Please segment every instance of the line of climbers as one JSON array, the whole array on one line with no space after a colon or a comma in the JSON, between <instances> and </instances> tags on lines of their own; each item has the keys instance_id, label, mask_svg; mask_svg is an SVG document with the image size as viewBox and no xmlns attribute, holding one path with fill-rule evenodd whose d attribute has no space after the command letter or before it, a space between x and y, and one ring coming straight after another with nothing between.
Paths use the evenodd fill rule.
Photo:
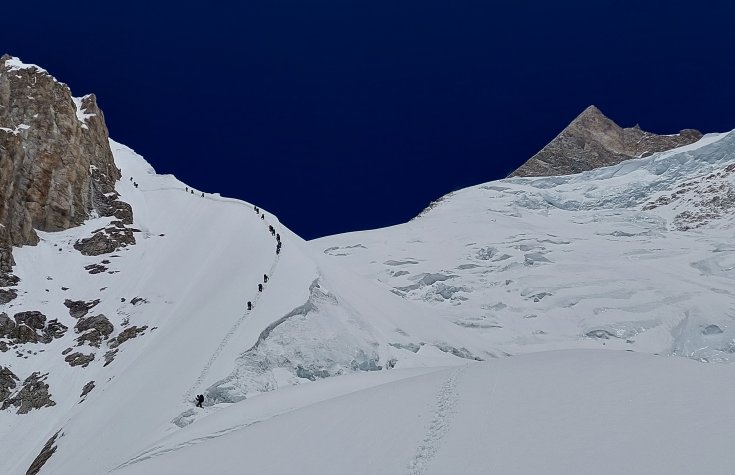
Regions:
<instances>
[{"instance_id":1,"label":"line of climbers","mask_svg":"<svg viewBox=\"0 0 735 475\"><path fill-rule=\"evenodd\" d=\"M192 188L191 190L187 187L185 187L185 191L188 192L190 192L190 194L194 194L194 190ZM204 191L203 193L202 191L200 196L203 198L204 196Z\"/></svg>"},{"instance_id":2,"label":"line of climbers","mask_svg":"<svg viewBox=\"0 0 735 475\"><path fill-rule=\"evenodd\" d=\"M275 228L272 225L268 225L268 229L272 236L276 237L277 244L276 249L276 254L280 254L282 244L280 234L276 232ZM264 284L268 282L269 278L267 274L263 274L263 283L258 283L258 292L263 292L264 288ZM260 216L263 221L265 218L264 213L261 213L261 211L258 207L254 205L253 209L256 214ZM248 311L252 310L253 306L252 301L247 301L247 309Z\"/></svg>"},{"instance_id":3,"label":"line of climbers","mask_svg":"<svg viewBox=\"0 0 735 475\"><path fill-rule=\"evenodd\" d=\"M276 232L275 228L270 224L268 227L270 234L275 237L277 243L276 250L276 254L280 254L281 246L282 244L280 234ZM200 394L195 397L196 407L202 408L205 399L204 395ZM258 283L258 292L263 292L264 288L264 284L268 283L269 278L267 274L263 274L263 283ZM260 209L256 206L254 206L255 213L260 215L262 221L265 219L264 213L261 213ZM253 307L252 301L247 301L247 310L251 311ZM187 186L185 191L189 192L189 188ZM194 190L192 189L190 194L194 194ZM201 196L204 197L204 193L202 192ZM137 188L137 183L135 185Z\"/></svg>"}]
</instances>

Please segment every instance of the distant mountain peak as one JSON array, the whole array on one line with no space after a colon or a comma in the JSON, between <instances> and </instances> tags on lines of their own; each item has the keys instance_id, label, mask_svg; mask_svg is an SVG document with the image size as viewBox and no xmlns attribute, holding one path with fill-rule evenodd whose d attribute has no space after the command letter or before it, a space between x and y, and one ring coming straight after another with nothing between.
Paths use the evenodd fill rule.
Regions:
<instances>
[{"instance_id":1,"label":"distant mountain peak","mask_svg":"<svg viewBox=\"0 0 735 475\"><path fill-rule=\"evenodd\" d=\"M674 135L659 135L644 131L637 125L627 128L622 128L595 106L590 105L570 123L567 127L539 152L512 173L511 176L545 176L574 174L601 167L613 165L629 159L643 157L659 152L689 144L699 140L702 136L701 132L693 129L685 129Z\"/></svg>"}]
</instances>

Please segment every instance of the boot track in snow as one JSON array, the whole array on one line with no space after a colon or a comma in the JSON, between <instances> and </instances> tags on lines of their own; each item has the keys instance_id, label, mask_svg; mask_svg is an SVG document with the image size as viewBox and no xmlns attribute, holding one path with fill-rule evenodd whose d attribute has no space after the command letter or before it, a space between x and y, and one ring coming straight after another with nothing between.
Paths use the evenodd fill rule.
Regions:
<instances>
[{"instance_id":1,"label":"boot track in snow","mask_svg":"<svg viewBox=\"0 0 735 475\"><path fill-rule=\"evenodd\" d=\"M407 475L420 475L424 474L428 466L438 450L442 439L449 429L451 421L458 398L456 390L457 380L465 368L464 366L453 371L440 389L436 397L436 405L431 423L415 454L409 463L405 473Z\"/></svg>"}]
</instances>

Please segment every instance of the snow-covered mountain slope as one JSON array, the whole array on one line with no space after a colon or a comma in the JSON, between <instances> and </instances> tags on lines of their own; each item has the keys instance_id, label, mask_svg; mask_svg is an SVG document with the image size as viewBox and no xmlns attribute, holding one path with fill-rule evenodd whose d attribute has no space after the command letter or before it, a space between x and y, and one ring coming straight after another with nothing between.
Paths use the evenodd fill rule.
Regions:
<instances>
[{"instance_id":1,"label":"snow-covered mountain slope","mask_svg":"<svg viewBox=\"0 0 735 475\"><path fill-rule=\"evenodd\" d=\"M727 365L703 365L690 360L611 351L571 350L532 354L433 371L389 382L385 378L395 372L344 376L255 398L247 404L234 405L165 439L112 472L120 475L226 473L309 474L422 475L463 474L653 474L732 473L733 457L730 445L731 421L735 414L731 399L734 367ZM374 386L358 389L357 384L369 381Z\"/></svg>"},{"instance_id":2,"label":"snow-covered mountain slope","mask_svg":"<svg viewBox=\"0 0 735 475\"><path fill-rule=\"evenodd\" d=\"M735 133L709 135L694 144L606 168L564 177L512 178L464 189L444 197L411 222L393 227L327 237L310 242L314 248L420 306L437 311L456 326L473 329L491 346L509 354L567 348L610 348L687 356L706 361L730 361L735 353L735 247L732 238L735 221Z\"/></svg>"},{"instance_id":3,"label":"snow-covered mountain slope","mask_svg":"<svg viewBox=\"0 0 735 475\"><path fill-rule=\"evenodd\" d=\"M732 465L721 437L728 422L729 366L592 349L614 349L690 357L702 361L729 361L735 353L733 210L735 206L735 133L710 135L685 147L573 176L507 179L462 190L446 197L409 223L384 229L329 237L307 243L253 204L191 189L171 176L162 176L130 149L111 140L111 154L122 178L105 173L115 191L95 193L102 204L84 224L62 232L38 232L39 245L13 248L13 297L0 307L0 473L83 474L126 473L371 473L583 473L619 473L620 466L595 466L606 449L634 454L636 472L692 473L690 461L706 445L711 456L696 466L717 474ZM193 407L196 394L205 394L204 408ZM69 174L94 175L94 165ZM676 454L662 462L664 447ZM702 444L680 441L684 433ZM666 421L666 413L687 413Z\"/></svg>"},{"instance_id":4,"label":"snow-covered mountain slope","mask_svg":"<svg viewBox=\"0 0 735 475\"><path fill-rule=\"evenodd\" d=\"M191 190L171 176L157 176L148 163L125 146L110 143L123 177L116 187L120 196L133 207L136 242L108 255L84 256L74 248L75 242L108 225L113 218L92 218L83 226L56 233L40 233L40 244L14 249L19 297L2 308L11 315L35 310L69 328L64 335L47 343L16 345L3 355L3 363L22 381L35 371L48 386L49 405L20 416L13 407L0 412L0 443L7 447L24 447L17 457L0 457L0 473L23 473L52 435L57 449L41 473L99 474L108 472L156 443L162 437L232 403L264 391L348 372L458 364L466 361L454 355L482 354L484 358L495 353L475 332L457 326L329 262L267 213L257 214L251 204ZM104 315L111 329L98 325L104 335L101 344L80 338L80 317L72 313L82 305L91 316ZM194 395L206 394L205 409L193 409ZM92 380L95 386L88 395L80 395ZM277 233L284 247L276 254ZM23 390L18 383L11 398ZM262 293L257 288L268 275Z\"/></svg>"}]
</instances>

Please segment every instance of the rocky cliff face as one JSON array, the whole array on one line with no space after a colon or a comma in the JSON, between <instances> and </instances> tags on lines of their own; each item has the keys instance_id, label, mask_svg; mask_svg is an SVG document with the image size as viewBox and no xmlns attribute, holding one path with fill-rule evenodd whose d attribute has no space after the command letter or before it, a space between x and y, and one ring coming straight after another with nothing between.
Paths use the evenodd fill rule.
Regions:
<instances>
[{"instance_id":1,"label":"rocky cliff face","mask_svg":"<svg viewBox=\"0 0 735 475\"><path fill-rule=\"evenodd\" d=\"M35 244L39 240L35 230L56 231L79 225L93 213L103 216L112 216L126 205L117 201L114 185L121 173L115 166L108 139L108 133L102 112L98 107L94 95L88 95L80 99L72 97L70 89L39 67L25 64L16 58L4 54L0 59L0 287L11 287L15 281L12 275L12 246ZM0 299L5 300L13 297L11 289L3 289Z\"/></svg>"},{"instance_id":2,"label":"rocky cliff face","mask_svg":"<svg viewBox=\"0 0 735 475\"><path fill-rule=\"evenodd\" d=\"M576 118L555 138L539 152L513 172L510 176L544 176L573 174L601 167L613 165L628 159L642 157L692 143L700 139L702 135L698 130L686 129L674 135L659 135L641 130L638 126L630 128L622 128L608 118L596 106L590 106Z\"/></svg>"},{"instance_id":3,"label":"rocky cliff face","mask_svg":"<svg viewBox=\"0 0 735 475\"><path fill-rule=\"evenodd\" d=\"M66 85L57 81L43 69L22 63L16 58L4 54L0 59L0 242L4 249L2 260L6 271L12 260L7 252L8 246L35 244L38 238L34 230L57 231L81 224L93 210L103 215L109 213L110 193L114 193L114 184L121 176L115 165L109 145L107 127L93 94L76 100Z\"/></svg>"}]
</instances>

